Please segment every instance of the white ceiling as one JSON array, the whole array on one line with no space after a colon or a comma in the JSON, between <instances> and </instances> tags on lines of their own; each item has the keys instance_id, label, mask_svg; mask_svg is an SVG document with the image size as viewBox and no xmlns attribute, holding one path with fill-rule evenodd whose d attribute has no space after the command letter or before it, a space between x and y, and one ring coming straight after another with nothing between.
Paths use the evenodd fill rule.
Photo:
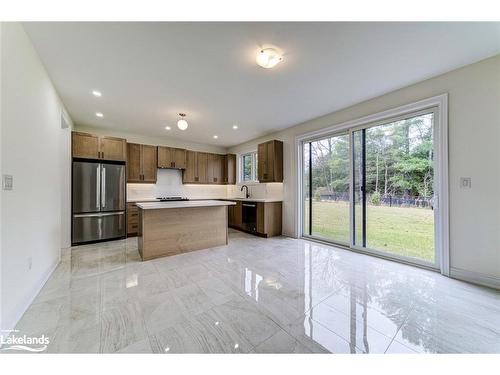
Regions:
<instances>
[{"instance_id":1,"label":"white ceiling","mask_svg":"<svg viewBox=\"0 0 500 375\"><path fill-rule=\"evenodd\" d=\"M302 122L491 56L500 53L500 23L169 23L24 23L25 28L33 42L74 122L78 124L109 128L152 136L169 136L191 141L228 147ZM255 55L261 46L275 45L284 52L284 62L270 71L255 65ZM190 128L183 132L175 126L178 112L186 112ZM91 95L92 88L100 90L104 96L96 98ZM97 110L105 114L101 120L95 116ZM168 133L164 128L167 124L173 127ZM238 124L239 130L232 130L232 124ZM220 137L217 141L212 138L215 133Z\"/></svg>"}]
</instances>

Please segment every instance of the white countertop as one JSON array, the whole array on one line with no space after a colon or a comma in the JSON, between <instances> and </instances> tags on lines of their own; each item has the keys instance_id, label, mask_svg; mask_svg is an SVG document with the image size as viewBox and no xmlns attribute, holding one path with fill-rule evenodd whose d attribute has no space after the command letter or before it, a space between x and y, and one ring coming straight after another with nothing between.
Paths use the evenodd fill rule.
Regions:
<instances>
[{"instance_id":1,"label":"white countertop","mask_svg":"<svg viewBox=\"0 0 500 375\"><path fill-rule=\"evenodd\" d=\"M201 207L222 206L226 206L235 205L235 203L233 202L217 200L194 200L190 201L186 201L164 202L151 202L137 203L136 206L142 209L161 209L178 208Z\"/></svg>"},{"instance_id":2,"label":"white countertop","mask_svg":"<svg viewBox=\"0 0 500 375\"><path fill-rule=\"evenodd\" d=\"M257 202L282 202L282 199L264 198L225 198L223 199L238 201Z\"/></svg>"},{"instance_id":3,"label":"white countertop","mask_svg":"<svg viewBox=\"0 0 500 375\"><path fill-rule=\"evenodd\" d=\"M144 198L142 199L127 199L127 203L150 202L159 202L159 199L153 198Z\"/></svg>"}]
</instances>

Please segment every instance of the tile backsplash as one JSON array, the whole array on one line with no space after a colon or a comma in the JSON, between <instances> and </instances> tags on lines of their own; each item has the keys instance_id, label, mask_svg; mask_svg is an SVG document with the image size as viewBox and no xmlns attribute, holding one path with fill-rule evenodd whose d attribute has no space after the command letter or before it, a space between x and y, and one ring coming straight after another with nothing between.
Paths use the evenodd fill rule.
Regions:
<instances>
[{"instance_id":1,"label":"tile backsplash","mask_svg":"<svg viewBox=\"0 0 500 375\"><path fill-rule=\"evenodd\" d=\"M283 199L283 183L270 183L254 184L256 183L247 185L249 191L250 197L260 199ZM227 185L227 197L238 197L245 198L245 191L241 191L241 185Z\"/></svg>"},{"instance_id":2,"label":"tile backsplash","mask_svg":"<svg viewBox=\"0 0 500 375\"><path fill-rule=\"evenodd\" d=\"M162 196L184 196L191 199L210 199L240 197L244 197L244 192L240 191L241 185L208 185L182 184L182 172L174 169L158 169L156 184L135 184L131 183L127 184L127 200L133 200L150 199ZM256 198L282 199L283 195L283 183L267 183L265 184L256 184L248 185L251 197Z\"/></svg>"}]
</instances>

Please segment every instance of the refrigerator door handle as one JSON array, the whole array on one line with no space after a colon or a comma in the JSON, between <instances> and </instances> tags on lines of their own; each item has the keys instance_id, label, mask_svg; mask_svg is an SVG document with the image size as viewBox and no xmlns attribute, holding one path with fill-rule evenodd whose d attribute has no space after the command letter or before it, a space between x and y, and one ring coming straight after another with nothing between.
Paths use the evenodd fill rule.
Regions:
<instances>
[{"instance_id":1,"label":"refrigerator door handle","mask_svg":"<svg viewBox=\"0 0 500 375\"><path fill-rule=\"evenodd\" d=\"M100 209L100 165L97 165L96 170L96 208L99 209Z\"/></svg>"},{"instance_id":2,"label":"refrigerator door handle","mask_svg":"<svg viewBox=\"0 0 500 375\"><path fill-rule=\"evenodd\" d=\"M104 208L106 204L106 170L104 166L102 166L102 183L101 204L102 208Z\"/></svg>"}]
</instances>

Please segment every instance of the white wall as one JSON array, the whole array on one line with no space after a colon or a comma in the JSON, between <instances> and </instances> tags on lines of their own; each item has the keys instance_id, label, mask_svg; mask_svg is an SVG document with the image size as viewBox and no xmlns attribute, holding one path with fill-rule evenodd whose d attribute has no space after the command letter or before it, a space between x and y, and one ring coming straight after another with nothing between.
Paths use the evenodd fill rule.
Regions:
<instances>
[{"instance_id":1,"label":"white wall","mask_svg":"<svg viewBox=\"0 0 500 375\"><path fill-rule=\"evenodd\" d=\"M11 329L22 315L59 261L61 249L61 206L62 192L61 183L64 179L61 157L70 157L62 154L61 139L61 115L63 108L56 92L40 60L21 25L16 23L2 23L1 28L2 43L1 72L1 124L2 128L1 147L1 165L2 173L14 175L14 189L10 191L2 191L1 231L2 261L2 329ZM32 260L31 271L28 266L30 256Z\"/></svg>"},{"instance_id":2,"label":"white wall","mask_svg":"<svg viewBox=\"0 0 500 375\"><path fill-rule=\"evenodd\" d=\"M2 134L3 124L1 114L3 111L2 91L1 88L3 84L2 73L3 69L2 68L3 63L2 56L3 49L2 47L3 41L3 37L2 28L0 22L0 179L3 173L2 164L2 155L1 151L2 147ZM4 327L3 322L3 298L1 297L3 289L3 282L2 284L3 277L3 273L2 271L3 267L2 240L2 214L2 201L3 195L0 189L0 330Z\"/></svg>"},{"instance_id":3,"label":"white wall","mask_svg":"<svg viewBox=\"0 0 500 375\"><path fill-rule=\"evenodd\" d=\"M71 119L65 110L63 110L63 115L67 124L68 128L62 128L60 132L60 151L61 189L61 248L65 249L71 246L71 209L71 132L73 125Z\"/></svg>"},{"instance_id":4,"label":"white wall","mask_svg":"<svg viewBox=\"0 0 500 375\"><path fill-rule=\"evenodd\" d=\"M320 117L267 136L230 148L227 152L240 153L256 148L257 144L270 139L278 139L284 141L284 200L283 229L285 234L295 237L296 209L296 165L294 143L296 136L434 96L449 92L449 145L450 219L450 252L452 275L472 279L476 281L500 286L500 163L500 55L488 59L358 104L325 116ZM472 177L472 190L459 189L459 179L462 175Z\"/></svg>"}]
</instances>

